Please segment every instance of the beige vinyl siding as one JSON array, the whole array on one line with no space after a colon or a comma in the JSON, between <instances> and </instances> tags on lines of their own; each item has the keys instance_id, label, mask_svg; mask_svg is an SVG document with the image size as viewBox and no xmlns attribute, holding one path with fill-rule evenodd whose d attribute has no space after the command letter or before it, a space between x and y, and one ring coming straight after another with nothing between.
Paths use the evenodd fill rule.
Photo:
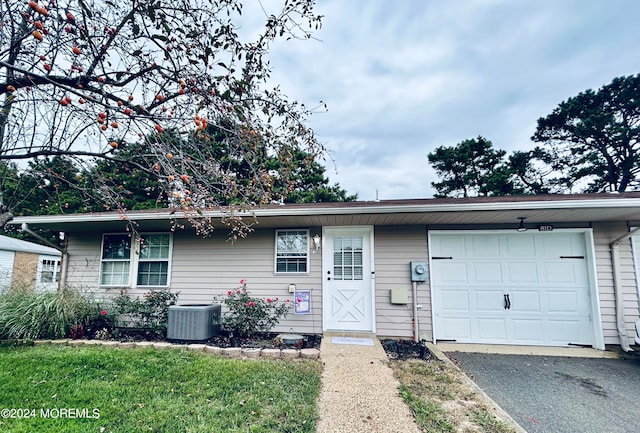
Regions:
<instances>
[{"instance_id":1,"label":"beige vinyl siding","mask_svg":"<svg viewBox=\"0 0 640 433\"><path fill-rule=\"evenodd\" d=\"M178 304L209 303L224 298L229 290L239 288L241 278L247 280L247 288L252 296L294 301L288 290L289 284L296 284L296 289L311 290L312 315L294 315L293 311L273 330L279 332L292 330L298 333L322 333L321 310L321 251L310 248L309 274L274 274L275 229L255 230L246 238L233 243L227 240L227 232L220 230L207 238L198 237L190 230L176 231L173 236L170 289L179 293ZM68 285L99 291L107 296L119 295L121 287L99 289L100 256L101 252L101 234L68 235L69 264ZM127 289L128 293L139 296L151 289L146 286L133 289ZM319 228L310 230L310 236L322 232Z\"/></svg>"},{"instance_id":2,"label":"beige vinyl siding","mask_svg":"<svg viewBox=\"0 0 640 433\"><path fill-rule=\"evenodd\" d=\"M410 261L428 261L427 240L426 228L422 226L376 226L375 230L374 241L376 316L376 333L381 336L412 337L413 333L412 323L413 313L412 284L410 280ZM430 287L428 283L418 284L418 303L423 306L419 311L419 326L421 338L432 340ZM406 289L409 293L409 303L405 305L390 304L390 292L392 288Z\"/></svg>"},{"instance_id":3,"label":"beige vinyl siding","mask_svg":"<svg viewBox=\"0 0 640 433\"><path fill-rule=\"evenodd\" d=\"M312 315L294 315L292 311L286 319L282 320L275 331L288 331L292 328L295 333L322 333L321 312L321 251L316 252L312 245L309 249L309 273L275 275L275 229L255 230L246 238L233 243L227 241L227 233L219 231L209 238L196 237L187 231L175 232L174 237L171 289L180 292L180 303L211 303L217 296L220 300L225 297L228 291L239 288L241 278L247 281L247 288L252 296L293 301L293 295L288 292L289 284L295 284L298 290L311 290ZM311 237L317 232L322 232L319 228L310 230Z\"/></svg>"},{"instance_id":4,"label":"beige vinyl siding","mask_svg":"<svg viewBox=\"0 0 640 433\"><path fill-rule=\"evenodd\" d=\"M62 263L62 266L67 268L66 285L92 291L97 291L99 288L99 280L101 247L102 235L99 233L84 233L80 234L67 234L67 238L68 264Z\"/></svg>"},{"instance_id":5,"label":"beige vinyl siding","mask_svg":"<svg viewBox=\"0 0 640 433\"><path fill-rule=\"evenodd\" d=\"M618 223L606 223L594 224L594 237L601 317L605 344L619 345L620 341L618 337L616 322L615 300L613 282L613 273L610 242L625 234L628 230L624 222ZM638 293L631 244L631 240L626 240L620 246L620 268L622 279L622 287L624 304L625 326L629 344L633 344L634 332L634 324L639 315L638 304Z\"/></svg>"}]
</instances>

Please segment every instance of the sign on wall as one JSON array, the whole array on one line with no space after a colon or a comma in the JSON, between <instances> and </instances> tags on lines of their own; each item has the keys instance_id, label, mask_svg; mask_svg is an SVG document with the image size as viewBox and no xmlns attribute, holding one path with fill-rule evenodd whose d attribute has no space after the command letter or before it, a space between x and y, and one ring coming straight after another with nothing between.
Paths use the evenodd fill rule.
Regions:
<instances>
[{"instance_id":1,"label":"sign on wall","mask_svg":"<svg viewBox=\"0 0 640 433\"><path fill-rule=\"evenodd\" d=\"M294 293L294 314L311 314L311 290L295 290Z\"/></svg>"}]
</instances>

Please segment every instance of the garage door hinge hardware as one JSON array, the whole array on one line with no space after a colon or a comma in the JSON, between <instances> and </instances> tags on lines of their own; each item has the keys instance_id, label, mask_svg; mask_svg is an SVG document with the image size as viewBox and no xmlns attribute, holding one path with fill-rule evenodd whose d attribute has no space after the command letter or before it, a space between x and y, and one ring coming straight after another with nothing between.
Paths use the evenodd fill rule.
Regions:
<instances>
[{"instance_id":1,"label":"garage door hinge hardware","mask_svg":"<svg viewBox=\"0 0 640 433\"><path fill-rule=\"evenodd\" d=\"M436 256L431 258L433 260L451 260L454 258L450 256Z\"/></svg>"},{"instance_id":2,"label":"garage door hinge hardware","mask_svg":"<svg viewBox=\"0 0 640 433\"><path fill-rule=\"evenodd\" d=\"M583 259L586 257L582 256L560 256L560 259Z\"/></svg>"}]
</instances>

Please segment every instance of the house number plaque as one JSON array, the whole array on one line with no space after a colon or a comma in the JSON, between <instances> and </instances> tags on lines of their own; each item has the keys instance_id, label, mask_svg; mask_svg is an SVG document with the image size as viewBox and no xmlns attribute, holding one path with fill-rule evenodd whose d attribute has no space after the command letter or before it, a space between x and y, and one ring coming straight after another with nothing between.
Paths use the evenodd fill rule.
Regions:
<instances>
[{"instance_id":1,"label":"house number plaque","mask_svg":"<svg viewBox=\"0 0 640 433\"><path fill-rule=\"evenodd\" d=\"M542 232L549 232L554 230L552 229L554 229L552 225L542 225L538 227L538 230Z\"/></svg>"}]
</instances>

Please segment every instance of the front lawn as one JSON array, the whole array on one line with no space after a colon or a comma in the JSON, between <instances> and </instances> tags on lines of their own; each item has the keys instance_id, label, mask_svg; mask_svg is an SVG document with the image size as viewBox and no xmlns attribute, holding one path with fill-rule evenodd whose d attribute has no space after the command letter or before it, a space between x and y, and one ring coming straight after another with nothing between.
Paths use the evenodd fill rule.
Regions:
<instances>
[{"instance_id":1,"label":"front lawn","mask_svg":"<svg viewBox=\"0 0 640 433\"><path fill-rule=\"evenodd\" d=\"M34 432L97 433L176 432L314 432L317 415L316 401L321 387L321 363L312 361L235 360L182 350L122 349L94 346L76 347L47 345L31 347L0 347L0 432Z\"/></svg>"}]
</instances>

